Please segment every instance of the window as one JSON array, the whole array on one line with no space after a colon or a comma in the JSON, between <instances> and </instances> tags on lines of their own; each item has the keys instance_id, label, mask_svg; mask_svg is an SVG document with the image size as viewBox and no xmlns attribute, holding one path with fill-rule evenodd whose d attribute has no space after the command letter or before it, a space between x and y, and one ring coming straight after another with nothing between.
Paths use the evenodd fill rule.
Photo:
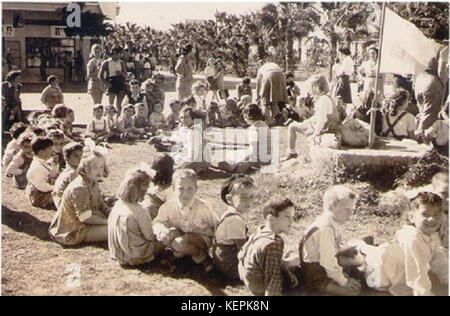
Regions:
<instances>
[{"instance_id":1,"label":"window","mask_svg":"<svg viewBox=\"0 0 450 316\"><path fill-rule=\"evenodd\" d=\"M73 60L75 49L75 44L74 39L65 39L43 38L26 38L26 64L29 68L41 66L42 60L45 64L46 68L64 68L64 61ZM70 56L69 60L66 56Z\"/></svg>"}]
</instances>

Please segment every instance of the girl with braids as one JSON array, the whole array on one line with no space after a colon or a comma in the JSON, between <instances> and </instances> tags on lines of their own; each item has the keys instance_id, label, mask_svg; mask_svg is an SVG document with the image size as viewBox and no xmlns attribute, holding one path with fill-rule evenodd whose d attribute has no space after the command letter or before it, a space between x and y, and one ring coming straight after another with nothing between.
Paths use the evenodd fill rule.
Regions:
<instances>
[{"instance_id":1,"label":"girl with braids","mask_svg":"<svg viewBox=\"0 0 450 316\"><path fill-rule=\"evenodd\" d=\"M393 137L399 140L406 138L414 139L415 123L415 117L410 113L405 110L408 106L409 98L409 93L403 89L399 89L389 98L388 103L388 107L387 111L383 116L382 131L381 136L386 137Z\"/></svg>"}]
</instances>

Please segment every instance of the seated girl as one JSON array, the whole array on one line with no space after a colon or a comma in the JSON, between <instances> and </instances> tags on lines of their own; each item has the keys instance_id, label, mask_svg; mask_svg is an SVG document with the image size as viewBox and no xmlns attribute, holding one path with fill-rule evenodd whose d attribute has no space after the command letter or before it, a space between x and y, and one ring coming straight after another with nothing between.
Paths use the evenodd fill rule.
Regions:
<instances>
[{"instance_id":1,"label":"seated girl","mask_svg":"<svg viewBox=\"0 0 450 316\"><path fill-rule=\"evenodd\" d=\"M147 263L151 261L160 253L165 249L165 246L157 240L153 232L152 223L152 219L147 211L139 203L144 197L151 180L151 176L143 170L138 169L128 172L120 186L118 194L119 200L115 203L108 220L108 244L111 258L117 260L120 265L125 266L135 266Z\"/></svg>"},{"instance_id":2,"label":"seated girl","mask_svg":"<svg viewBox=\"0 0 450 316\"><path fill-rule=\"evenodd\" d=\"M415 117L410 113L406 111L409 103L409 94L406 90L402 89L397 89L391 97L387 100L388 104L387 112L383 115L383 119L381 136L386 137L393 137L398 140L401 140L405 138L414 139L415 123Z\"/></svg>"},{"instance_id":3,"label":"seated girl","mask_svg":"<svg viewBox=\"0 0 450 316\"><path fill-rule=\"evenodd\" d=\"M330 89L327 81L323 75L314 75L309 81L309 89L311 93L315 98L315 104L314 115L310 118L300 123L293 123L289 125L288 133L289 137L289 149L290 151L287 156L281 160L284 161L298 157L295 147L296 147L297 133L301 133L305 136L311 136L315 137L325 133L334 133L339 123L339 113L333 103L333 101L329 94Z\"/></svg>"},{"instance_id":4,"label":"seated girl","mask_svg":"<svg viewBox=\"0 0 450 316\"><path fill-rule=\"evenodd\" d=\"M105 160L103 156L96 152L89 154L81 160L77 170L79 176L69 184L64 192L56 214L53 219L50 226L49 231L51 238L62 245L76 245L84 243L106 242L108 238L107 222L108 224L108 215L110 210L103 200L98 184L103 178L105 174Z\"/></svg>"},{"instance_id":5,"label":"seated girl","mask_svg":"<svg viewBox=\"0 0 450 316\"><path fill-rule=\"evenodd\" d=\"M139 103L145 104L144 105L144 114L147 118L149 114L148 104L147 106L147 100L144 93L142 92L138 81L136 80L131 80L130 83L130 90L127 94L122 102L122 107L123 107L129 104L135 105Z\"/></svg>"},{"instance_id":6,"label":"seated girl","mask_svg":"<svg viewBox=\"0 0 450 316\"><path fill-rule=\"evenodd\" d=\"M156 173L151 182L147 191L144 199L141 204L145 208L152 218L155 218L158 214L159 208L172 197L172 188L171 188L173 172L174 172L174 160L170 155L166 154L159 154L154 160L151 167Z\"/></svg>"},{"instance_id":7,"label":"seated girl","mask_svg":"<svg viewBox=\"0 0 450 316\"><path fill-rule=\"evenodd\" d=\"M72 142L63 147L63 155L66 162L66 168L61 172L56 180L52 193L53 199L56 207L59 207L60 202L63 194L68 185L76 178L77 174L77 169L81 159L83 152L83 147L80 143Z\"/></svg>"},{"instance_id":8,"label":"seated girl","mask_svg":"<svg viewBox=\"0 0 450 316\"><path fill-rule=\"evenodd\" d=\"M96 144L106 141L110 135L110 130L105 118L103 116L103 105L98 104L94 106L93 111L94 119L89 122L86 129L85 136L94 140Z\"/></svg>"}]
</instances>

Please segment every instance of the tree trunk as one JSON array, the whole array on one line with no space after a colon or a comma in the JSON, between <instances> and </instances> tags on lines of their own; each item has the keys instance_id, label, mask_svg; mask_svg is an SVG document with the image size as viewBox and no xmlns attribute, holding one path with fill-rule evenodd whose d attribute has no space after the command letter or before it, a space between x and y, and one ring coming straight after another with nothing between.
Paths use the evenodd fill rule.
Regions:
<instances>
[{"instance_id":1,"label":"tree trunk","mask_svg":"<svg viewBox=\"0 0 450 316\"><path fill-rule=\"evenodd\" d=\"M329 80L331 83L332 79L332 72L335 61L335 59L337 55L337 37L333 35L332 35L330 39L331 47L331 51L329 73Z\"/></svg>"},{"instance_id":2,"label":"tree trunk","mask_svg":"<svg viewBox=\"0 0 450 316\"><path fill-rule=\"evenodd\" d=\"M289 29L286 33L286 48L285 52L286 68L286 72L291 71L289 70L293 69L293 61L292 63L293 55L293 39L292 32L290 32Z\"/></svg>"}]
</instances>

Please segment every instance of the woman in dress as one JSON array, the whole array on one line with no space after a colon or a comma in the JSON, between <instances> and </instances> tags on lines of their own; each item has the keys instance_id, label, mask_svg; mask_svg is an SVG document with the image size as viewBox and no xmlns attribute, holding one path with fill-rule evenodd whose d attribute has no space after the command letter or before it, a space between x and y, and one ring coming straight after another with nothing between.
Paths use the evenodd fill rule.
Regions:
<instances>
[{"instance_id":1,"label":"woman in dress","mask_svg":"<svg viewBox=\"0 0 450 316\"><path fill-rule=\"evenodd\" d=\"M94 44L91 48L91 52L89 57L90 59L87 64L88 90L88 94L91 94L94 104L101 104L102 99L104 90L103 89L103 84L98 77L98 73L100 69L102 63L101 56L101 48L99 44Z\"/></svg>"},{"instance_id":2,"label":"woman in dress","mask_svg":"<svg viewBox=\"0 0 450 316\"><path fill-rule=\"evenodd\" d=\"M186 44L182 49L181 54L175 67L175 71L177 75L176 86L177 95L180 102L182 101L191 95L191 89L193 82L193 71L191 61L192 57L194 53L192 44Z\"/></svg>"}]
</instances>

